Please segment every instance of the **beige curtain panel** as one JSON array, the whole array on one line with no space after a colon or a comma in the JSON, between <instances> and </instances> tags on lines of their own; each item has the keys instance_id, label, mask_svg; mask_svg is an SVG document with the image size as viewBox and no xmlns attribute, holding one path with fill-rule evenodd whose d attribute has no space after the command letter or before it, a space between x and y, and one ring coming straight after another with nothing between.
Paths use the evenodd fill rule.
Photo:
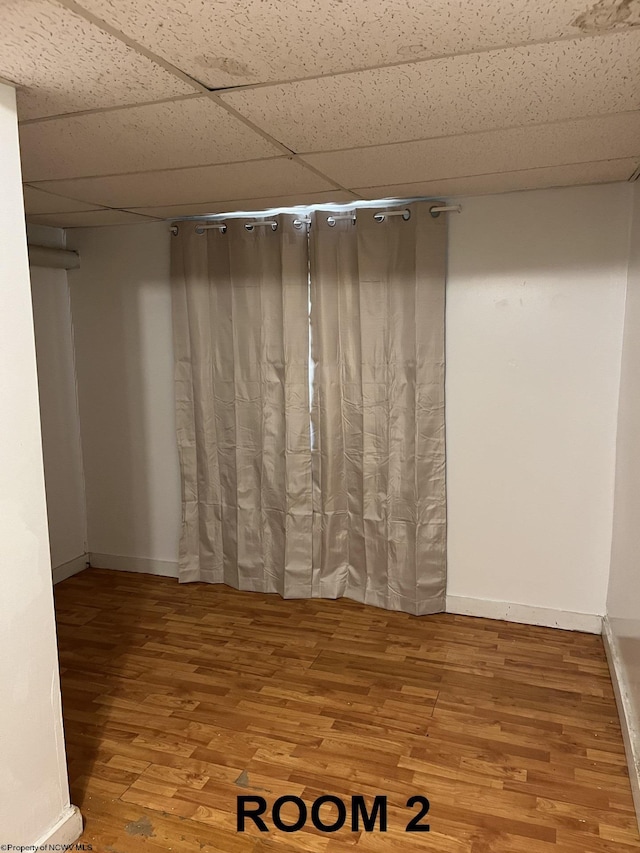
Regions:
<instances>
[{"instance_id":1,"label":"beige curtain panel","mask_svg":"<svg viewBox=\"0 0 640 853\"><path fill-rule=\"evenodd\" d=\"M312 358L314 369L313 422L313 488L314 530L313 594L322 597L345 596L370 604L420 615L444 610L446 554L444 400L444 332L446 217L432 217L427 203L410 204L410 220L397 215L377 222L369 210L358 211L357 224L341 219L330 227L326 215L316 214L310 233Z\"/></svg>"},{"instance_id":2,"label":"beige curtain panel","mask_svg":"<svg viewBox=\"0 0 640 853\"><path fill-rule=\"evenodd\" d=\"M223 582L242 589L277 592L286 597L349 597L362 602L419 615L444 610L446 567L444 405L444 324L446 217L432 217L427 202L409 205L410 217L392 216L376 222L371 209L358 210L357 221L337 218L333 227L326 221L331 212L314 213L309 233L293 227L294 216L277 216L278 229L263 225L248 233L244 220L228 220L226 233L216 228L197 235L193 223L179 223L179 234L171 240L178 442L183 486L183 519L180 552L180 581Z\"/></svg>"},{"instance_id":3,"label":"beige curtain panel","mask_svg":"<svg viewBox=\"0 0 640 853\"><path fill-rule=\"evenodd\" d=\"M278 593L286 597L310 597L312 520L308 366L309 331L307 235L293 227L293 216L277 216L277 231L266 225L247 232L244 220L228 220L225 234L217 228L197 234L193 223L179 223L177 236L172 238L172 274L177 432L181 470L183 518L179 561L179 580L224 583L240 589Z\"/></svg>"}]
</instances>

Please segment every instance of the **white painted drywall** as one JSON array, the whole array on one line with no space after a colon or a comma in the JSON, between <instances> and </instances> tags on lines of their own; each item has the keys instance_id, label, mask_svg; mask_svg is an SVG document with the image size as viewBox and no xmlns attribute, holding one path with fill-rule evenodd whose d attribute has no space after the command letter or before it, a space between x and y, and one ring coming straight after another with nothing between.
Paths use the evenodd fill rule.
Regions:
<instances>
[{"instance_id":1,"label":"white painted drywall","mask_svg":"<svg viewBox=\"0 0 640 853\"><path fill-rule=\"evenodd\" d=\"M0 419L0 684L2 688L0 711L0 844L29 845L47 836L47 832L70 810L62 723L42 457L34 338L21 182L14 89L0 83L0 396L3 404Z\"/></svg>"},{"instance_id":2,"label":"white painted drywall","mask_svg":"<svg viewBox=\"0 0 640 853\"><path fill-rule=\"evenodd\" d=\"M449 595L461 607L482 600L519 604L537 611L545 619L558 610L601 615L604 611L611 541L616 416L627 261L628 184L462 198L463 214L451 217L447 322L447 403L449 525ZM68 245L81 251L82 269L69 273L76 338L82 432L88 496L89 551L128 558L132 569L164 570L164 563L176 563L180 504L179 476L174 433L168 229L163 223L69 231ZM126 568L127 560L117 559L113 567ZM589 627L564 619L565 626Z\"/></svg>"},{"instance_id":3,"label":"white painted drywall","mask_svg":"<svg viewBox=\"0 0 640 853\"><path fill-rule=\"evenodd\" d=\"M34 321L48 518L52 565L54 569L86 555L86 516L83 469L80 440L80 429L76 389L75 360L69 289L66 270L32 266L30 270ZM42 226L28 226L29 243L60 248L65 246L64 230Z\"/></svg>"},{"instance_id":4,"label":"white painted drywall","mask_svg":"<svg viewBox=\"0 0 640 853\"><path fill-rule=\"evenodd\" d=\"M181 510L180 488L174 417L172 336L169 260L169 232L166 223L152 223L135 226L78 229L68 232L67 244L81 253L81 268L68 273L75 333L81 429L86 485L89 552L166 561L176 561Z\"/></svg>"},{"instance_id":5,"label":"white painted drywall","mask_svg":"<svg viewBox=\"0 0 640 853\"><path fill-rule=\"evenodd\" d=\"M629 703L630 727L635 738L635 747L640 760L640 181L634 184L634 209L631 232L629 269L625 316L620 390L612 554L607 606L608 621L617 656L618 676Z\"/></svg>"},{"instance_id":6,"label":"white painted drywall","mask_svg":"<svg viewBox=\"0 0 640 853\"><path fill-rule=\"evenodd\" d=\"M604 614L610 560L617 410L624 301L627 271L630 185L611 185L526 192L462 200L463 214L451 218L447 306L447 358L448 596L481 599L587 614Z\"/></svg>"}]
</instances>

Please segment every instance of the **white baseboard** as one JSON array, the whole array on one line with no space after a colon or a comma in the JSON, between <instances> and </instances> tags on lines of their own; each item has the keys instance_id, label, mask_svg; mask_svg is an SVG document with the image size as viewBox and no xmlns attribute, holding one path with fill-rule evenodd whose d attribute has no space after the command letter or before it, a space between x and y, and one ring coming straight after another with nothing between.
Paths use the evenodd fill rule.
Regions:
<instances>
[{"instance_id":1,"label":"white baseboard","mask_svg":"<svg viewBox=\"0 0 640 853\"><path fill-rule=\"evenodd\" d=\"M602 616L591 614L580 613L500 601L470 598L452 595L446 595L446 612L461 615L466 615L555 628L598 634L602 632Z\"/></svg>"},{"instance_id":2,"label":"white baseboard","mask_svg":"<svg viewBox=\"0 0 640 853\"><path fill-rule=\"evenodd\" d=\"M178 562L167 561L145 558L95 553L91 552L88 557L92 567L129 572L150 574L178 578Z\"/></svg>"},{"instance_id":3,"label":"white baseboard","mask_svg":"<svg viewBox=\"0 0 640 853\"><path fill-rule=\"evenodd\" d=\"M70 805L53 827L42 836L34 844L29 846L29 849L54 849L54 845L72 845L82 835L83 825L82 817L80 811L76 806Z\"/></svg>"},{"instance_id":4,"label":"white baseboard","mask_svg":"<svg viewBox=\"0 0 640 853\"><path fill-rule=\"evenodd\" d=\"M640 729L637 722L626 685L626 677L619 652L615 636L611 628L608 618L604 617L603 622L602 635L618 710L627 760L629 775L638 824L640 830Z\"/></svg>"},{"instance_id":5,"label":"white baseboard","mask_svg":"<svg viewBox=\"0 0 640 853\"><path fill-rule=\"evenodd\" d=\"M86 569L89 558L89 554L83 554L63 564L52 569L53 583L56 584Z\"/></svg>"}]
</instances>

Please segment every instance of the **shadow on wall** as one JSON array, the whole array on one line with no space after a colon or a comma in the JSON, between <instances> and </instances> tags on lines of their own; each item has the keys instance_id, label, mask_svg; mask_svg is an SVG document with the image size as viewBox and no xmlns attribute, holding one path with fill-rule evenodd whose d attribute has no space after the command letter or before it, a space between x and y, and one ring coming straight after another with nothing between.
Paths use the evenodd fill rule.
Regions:
<instances>
[{"instance_id":1,"label":"shadow on wall","mask_svg":"<svg viewBox=\"0 0 640 853\"><path fill-rule=\"evenodd\" d=\"M37 363L40 411L51 559L53 569L72 561L82 560L86 552L86 517L83 472L78 416L74 353L69 291L66 270L32 265L30 269L32 303ZM62 230L39 226L29 226L28 235L31 244L63 247L64 241Z\"/></svg>"},{"instance_id":2,"label":"shadow on wall","mask_svg":"<svg viewBox=\"0 0 640 853\"><path fill-rule=\"evenodd\" d=\"M169 250L170 237L166 223L152 223L138 226L80 229L69 232L68 243L81 253L81 268L69 274L76 349L78 393L87 496L88 548L100 566L109 567L109 557L123 558L116 567L140 568L138 560L176 561L180 518L180 488L175 430Z\"/></svg>"}]
</instances>

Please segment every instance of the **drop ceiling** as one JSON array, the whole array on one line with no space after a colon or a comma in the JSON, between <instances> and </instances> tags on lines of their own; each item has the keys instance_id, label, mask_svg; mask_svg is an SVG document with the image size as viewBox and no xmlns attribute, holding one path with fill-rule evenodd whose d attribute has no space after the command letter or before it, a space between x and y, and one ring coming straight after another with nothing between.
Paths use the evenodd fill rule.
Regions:
<instances>
[{"instance_id":1,"label":"drop ceiling","mask_svg":"<svg viewBox=\"0 0 640 853\"><path fill-rule=\"evenodd\" d=\"M65 227L121 223L279 205L400 196L450 196L631 179L640 162L640 0L355 0L36 0L0 0L0 77L17 86L26 209L29 221Z\"/></svg>"}]
</instances>

